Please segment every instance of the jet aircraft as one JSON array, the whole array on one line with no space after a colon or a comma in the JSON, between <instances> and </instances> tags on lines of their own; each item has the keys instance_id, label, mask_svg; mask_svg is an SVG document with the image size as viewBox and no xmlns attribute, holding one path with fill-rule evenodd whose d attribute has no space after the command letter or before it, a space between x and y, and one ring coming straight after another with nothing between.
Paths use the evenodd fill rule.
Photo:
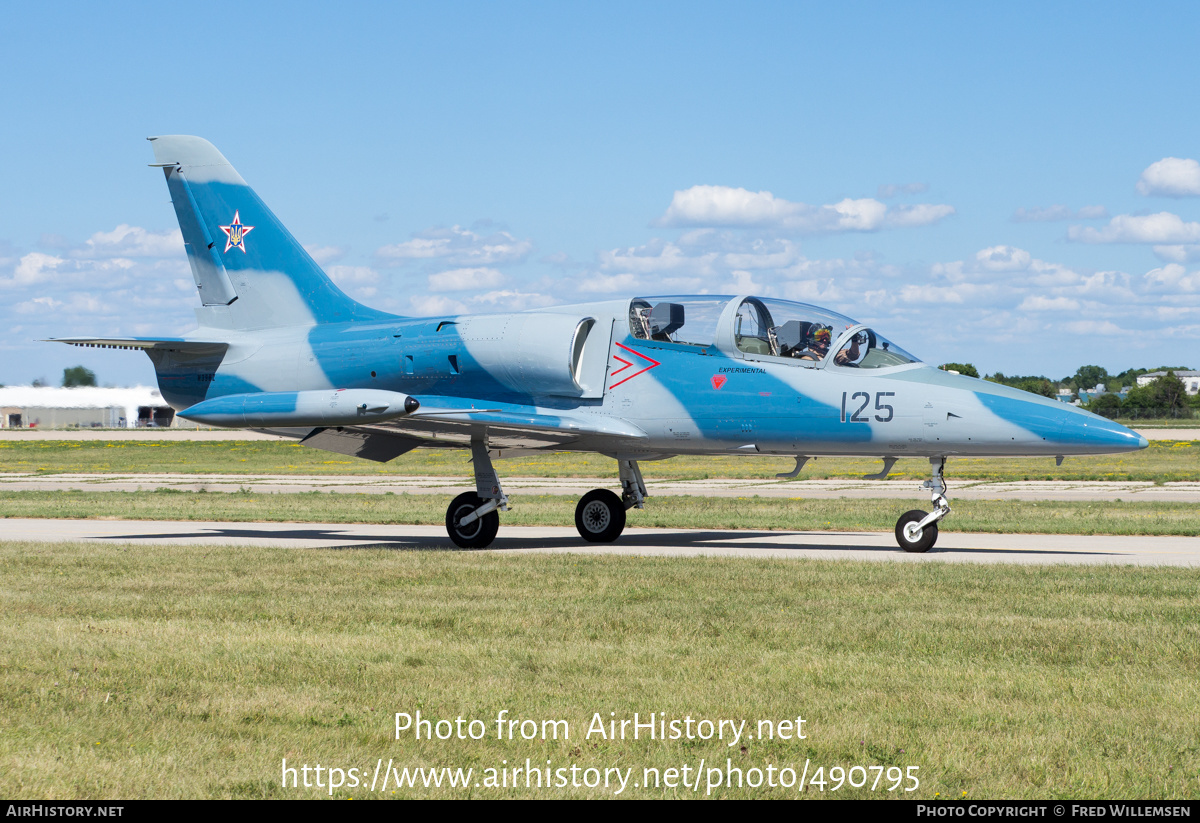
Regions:
<instances>
[{"instance_id":1,"label":"jet aircraft","mask_svg":"<svg viewBox=\"0 0 1200 823\"><path fill-rule=\"evenodd\" d=\"M895 537L904 551L925 552L936 543L939 524L949 512L944 466L951 457L1082 455L1145 449L1147 439L1102 417L1025 392L932 368L876 330L833 311L797 302L747 295L640 296L517 312L418 318L393 315L356 302L339 289L213 145L193 135L149 138L170 193L202 306L196 310L199 328L179 338L64 338L71 345L144 350L153 363L162 397L186 419L215 426L257 429L295 438L305 446L385 462L418 447L470 449L476 488L456 497L446 510L446 532L460 548L482 548L492 543L509 502L492 460L542 450L591 451L615 459L621 494L598 488L581 497L574 516L578 533L589 542L614 542L625 527L627 508L645 506L647 493L639 463L683 455L783 455L795 457L794 478L808 458L830 455L881 457L881 480L899 457L929 459L932 511L910 510L896 522Z\"/></svg>"}]
</instances>

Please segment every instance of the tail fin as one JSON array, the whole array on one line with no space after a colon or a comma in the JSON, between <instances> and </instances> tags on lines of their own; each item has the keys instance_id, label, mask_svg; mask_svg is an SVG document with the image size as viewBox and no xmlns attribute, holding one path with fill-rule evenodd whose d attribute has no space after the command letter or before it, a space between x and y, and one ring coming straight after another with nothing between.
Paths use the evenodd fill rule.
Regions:
<instances>
[{"instance_id":1,"label":"tail fin","mask_svg":"<svg viewBox=\"0 0 1200 823\"><path fill-rule=\"evenodd\" d=\"M391 316L365 306L349 298L330 279L211 142L198 137L175 135L151 137L157 165L163 169L186 246L189 261L204 307L199 313L202 325L244 329L383 319Z\"/></svg>"}]
</instances>

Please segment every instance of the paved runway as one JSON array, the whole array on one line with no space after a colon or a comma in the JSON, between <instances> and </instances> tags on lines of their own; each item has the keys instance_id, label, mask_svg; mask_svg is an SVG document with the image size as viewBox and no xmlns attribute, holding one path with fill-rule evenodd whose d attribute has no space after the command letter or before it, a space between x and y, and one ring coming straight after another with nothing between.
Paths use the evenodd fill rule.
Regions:
<instances>
[{"instance_id":1,"label":"paved runway","mask_svg":"<svg viewBox=\"0 0 1200 823\"><path fill-rule=\"evenodd\" d=\"M499 536L489 551L510 554L533 553L568 553L676 556L731 556L747 558L812 558L892 561L1045 564L1111 564L1200 567L1200 537L1143 537L977 534L942 532L935 550L920 556L899 551L891 533L860 532L628 529L615 545L585 544L572 528L502 526ZM440 526L375 526L326 524L20 519L0 519L0 540L52 542L79 541L141 545L184 544L200 547L233 545L296 548L434 550L454 548Z\"/></svg>"},{"instance_id":2,"label":"paved runway","mask_svg":"<svg viewBox=\"0 0 1200 823\"><path fill-rule=\"evenodd\" d=\"M183 491L298 493L316 491L336 493L456 494L475 485L469 477L430 477L327 475L320 476L209 474L72 474L0 473L0 491L63 490L96 491L149 491L163 487ZM928 499L917 480L878 481L838 479L814 480L737 479L708 479L700 480L646 480L650 496L693 495L716 497L755 497L819 499L853 498ZM951 499L1069 500L1123 500L1189 502L1200 503L1200 482L1172 482L1157 484L1147 481L1102 482L1080 481L987 481L950 479ZM553 494L579 496L592 489L615 487L615 478L503 478L504 487L509 494Z\"/></svg>"}]
</instances>

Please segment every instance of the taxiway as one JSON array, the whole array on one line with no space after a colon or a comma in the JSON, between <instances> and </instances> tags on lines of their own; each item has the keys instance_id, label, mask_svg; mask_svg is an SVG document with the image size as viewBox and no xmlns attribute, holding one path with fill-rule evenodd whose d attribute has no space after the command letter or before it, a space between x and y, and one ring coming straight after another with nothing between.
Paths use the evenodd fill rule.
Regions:
<instances>
[{"instance_id":1,"label":"taxiway","mask_svg":"<svg viewBox=\"0 0 1200 823\"><path fill-rule=\"evenodd\" d=\"M585 544L572 528L503 526L496 541L487 551L505 554L540 553L569 553L644 556L727 556L749 558L811 558L889 561L1045 564L1105 564L1200 567L1200 537L1154 536L1096 536L985 534L942 532L935 548L927 554L908 554L898 549L891 532L762 531L730 530L627 529L616 544ZM24 519L0 519L0 538L7 541L120 543L148 547L164 544L207 546L268 546L286 549L327 549L454 550L442 526L147 521Z\"/></svg>"}]
</instances>

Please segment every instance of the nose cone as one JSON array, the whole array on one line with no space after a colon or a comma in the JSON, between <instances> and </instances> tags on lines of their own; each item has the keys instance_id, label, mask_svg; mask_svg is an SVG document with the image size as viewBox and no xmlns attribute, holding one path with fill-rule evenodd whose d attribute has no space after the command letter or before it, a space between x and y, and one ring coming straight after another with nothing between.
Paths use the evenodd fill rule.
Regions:
<instances>
[{"instance_id":1,"label":"nose cone","mask_svg":"<svg viewBox=\"0 0 1200 823\"><path fill-rule=\"evenodd\" d=\"M1093 454L1126 452L1143 449L1148 446L1148 440L1143 436L1117 423L1087 412L1074 411L1065 421L1057 439L1064 453Z\"/></svg>"}]
</instances>

